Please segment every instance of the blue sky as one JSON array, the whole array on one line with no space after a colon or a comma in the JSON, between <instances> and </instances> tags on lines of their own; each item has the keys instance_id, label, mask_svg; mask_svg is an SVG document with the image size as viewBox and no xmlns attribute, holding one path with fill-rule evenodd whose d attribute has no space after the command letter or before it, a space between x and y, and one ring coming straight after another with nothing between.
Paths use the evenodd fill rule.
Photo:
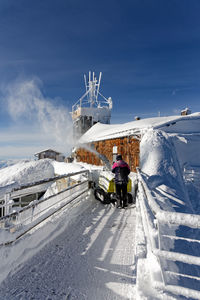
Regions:
<instances>
[{"instance_id":1,"label":"blue sky","mask_svg":"<svg viewBox=\"0 0 200 300\"><path fill-rule=\"evenodd\" d=\"M0 127L0 158L17 157L29 157L35 152L44 147L50 147L53 140L52 146L57 147L55 136L47 133L44 128L48 122L55 122L54 117L47 116L44 125L38 112L38 101L26 102L27 93L38 96L41 104L47 101L51 111L53 107L59 111L62 106L67 115L71 107L84 92L83 74L90 70L103 73L101 91L105 97L112 96L113 102L112 123L120 123L133 120L137 114L143 118L157 116L159 111L162 116L178 114L183 108L188 107L194 112L200 111L200 104L199 100L200 90L199 82L200 76L200 20L199 16L200 0L103 0L99 1L93 0L0 0ZM15 92L21 98L21 102L15 100ZM69 133L69 121L68 117L66 125ZM18 111L23 106L24 100L26 109ZM68 136L62 138L69 140Z\"/></svg>"}]
</instances>

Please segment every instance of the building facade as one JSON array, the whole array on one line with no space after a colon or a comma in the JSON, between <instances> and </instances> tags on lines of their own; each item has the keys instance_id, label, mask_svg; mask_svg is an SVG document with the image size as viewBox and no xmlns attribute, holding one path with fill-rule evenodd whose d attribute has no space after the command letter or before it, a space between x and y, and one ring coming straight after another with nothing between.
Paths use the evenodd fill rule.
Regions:
<instances>
[{"instance_id":1,"label":"building facade","mask_svg":"<svg viewBox=\"0 0 200 300\"><path fill-rule=\"evenodd\" d=\"M76 151L75 155L78 162L84 162L89 164L98 165L105 165L104 157L108 160L111 166L115 159L117 153L120 153L125 161L128 163L132 172L136 172L136 169L139 165L139 158L140 140L139 136L127 136L118 138L102 140L89 143L79 147Z\"/></svg>"}]
</instances>

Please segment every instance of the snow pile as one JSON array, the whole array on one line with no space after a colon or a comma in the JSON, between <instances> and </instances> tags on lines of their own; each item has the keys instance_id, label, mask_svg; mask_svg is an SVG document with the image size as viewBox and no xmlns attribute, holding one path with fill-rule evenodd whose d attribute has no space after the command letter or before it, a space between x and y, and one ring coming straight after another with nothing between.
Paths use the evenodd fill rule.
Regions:
<instances>
[{"instance_id":1,"label":"snow pile","mask_svg":"<svg viewBox=\"0 0 200 300\"><path fill-rule=\"evenodd\" d=\"M21 161L11 166L0 169L0 195L2 198L4 194L10 192L13 188L17 188L21 186L21 185L25 185L43 180L54 177L54 176L63 175L67 174L81 171L85 169L84 167L80 165L75 163L71 163L59 162L53 160L47 159L42 159L37 161L29 161L27 160ZM77 181L81 180L83 175L81 173L80 175L76 175L71 178ZM54 194L58 192L57 189L55 190L53 185L50 185L50 190L54 190Z\"/></svg>"},{"instance_id":2,"label":"snow pile","mask_svg":"<svg viewBox=\"0 0 200 300\"><path fill-rule=\"evenodd\" d=\"M74 163L68 163L62 162L52 161L52 165L54 169L54 173L57 175L63 175L67 174L81 171L85 169L85 168L78 164Z\"/></svg>"},{"instance_id":3,"label":"snow pile","mask_svg":"<svg viewBox=\"0 0 200 300\"><path fill-rule=\"evenodd\" d=\"M143 173L145 174L148 186L152 191L152 192L162 209L170 211L174 209L180 212L185 212L183 211L191 212L190 204L188 201L187 194L185 188L183 184L180 167L177 159L174 145L170 136L166 133L162 131L156 130L148 130L144 135L141 141L140 148L140 167Z\"/></svg>"},{"instance_id":4,"label":"snow pile","mask_svg":"<svg viewBox=\"0 0 200 300\"><path fill-rule=\"evenodd\" d=\"M55 176L63 175L67 175L67 174L79 172L85 170L85 168L75 163L68 163L62 162L52 161L52 165L54 169L54 172ZM55 195L60 191L56 182L53 182L48 188L47 190L41 199L47 198L53 195ZM72 181L77 182L84 180L85 178L85 173L83 174L78 174L70 177L70 180L74 180ZM67 180L66 178L66 182L65 189L67 186L67 182L69 185L69 177Z\"/></svg>"},{"instance_id":5,"label":"snow pile","mask_svg":"<svg viewBox=\"0 0 200 300\"><path fill-rule=\"evenodd\" d=\"M30 183L54 176L54 169L52 165L51 160L47 159L43 160L37 161L21 161L14 165L0 170L0 187L2 187L14 183L21 185Z\"/></svg>"},{"instance_id":6,"label":"snow pile","mask_svg":"<svg viewBox=\"0 0 200 300\"><path fill-rule=\"evenodd\" d=\"M0 170L0 195L7 193L5 192L9 192L14 188L31 183L53 177L54 175L54 169L52 165L51 160L47 159L43 160L35 161L21 161L9 167L4 168Z\"/></svg>"},{"instance_id":7,"label":"snow pile","mask_svg":"<svg viewBox=\"0 0 200 300\"><path fill-rule=\"evenodd\" d=\"M174 180L177 175L174 168L174 163L171 151L171 145L169 141L168 135L161 131L149 130L143 137L140 146L140 166L141 170L149 176L157 175L163 177L164 174L169 173L170 177L172 176ZM162 178L163 183L167 178Z\"/></svg>"},{"instance_id":8,"label":"snow pile","mask_svg":"<svg viewBox=\"0 0 200 300\"><path fill-rule=\"evenodd\" d=\"M71 173L79 172L84 170L86 169L82 166L78 164L74 163L68 163L62 162L52 161L52 166L54 167L54 171L56 175L63 175ZM71 178L77 181L79 181L81 180L83 175L81 174L77 174L79 175L72 176Z\"/></svg>"}]
</instances>

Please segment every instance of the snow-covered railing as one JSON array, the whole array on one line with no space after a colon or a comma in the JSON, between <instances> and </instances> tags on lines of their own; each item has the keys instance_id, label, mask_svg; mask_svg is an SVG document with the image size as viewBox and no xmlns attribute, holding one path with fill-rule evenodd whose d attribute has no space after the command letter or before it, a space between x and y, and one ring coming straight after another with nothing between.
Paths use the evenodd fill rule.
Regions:
<instances>
[{"instance_id":1,"label":"snow-covered railing","mask_svg":"<svg viewBox=\"0 0 200 300\"><path fill-rule=\"evenodd\" d=\"M11 213L14 210L25 206L29 204L31 201L38 200L45 192L54 180L59 180L59 178L65 178L65 176L56 176L58 177L49 178L45 180L35 182L30 184L22 185L21 186L17 188L13 188L11 191L6 193L0 197L0 218Z\"/></svg>"},{"instance_id":2,"label":"snow-covered railing","mask_svg":"<svg viewBox=\"0 0 200 300\"><path fill-rule=\"evenodd\" d=\"M51 178L45 181L54 184L58 183L58 181L63 179L67 179L68 186L58 192L52 191L50 196L38 200L36 199L26 206L22 208L15 212L8 213L8 214L0 218L0 244L4 244L13 242L14 240L22 235L38 224L42 222L50 216L76 200L87 195L89 189L88 178L89 170L85 170ZM17 192L20 197L20 192L24 189L19 189L13 191L4 197L10 201L4 203L4 210L8 212L9 210L12 211L12 195L16 195ZM40 181L38 185L45 183ZM36 186L36 183L33 184Z\"/></svg>"},{"instance_id":3,"label":"snow-covered railing","mask_svg":"<svg viewBox=\"0 0 200 300\"><path fill-rule=\"evenodd\" d=\"M183 170L183 177L186 182L194 182L198 184L199 186L200 184L200 167L198 166L191 166L187 164L185 164Z\"/></svg>"},{"instance_id":4,"label":"snow-covered railing","mask_svg":"<svg viewBox=\"0 0 200 300\"><path fill-rule=\"evenodd\" d=\"M150 257L154 256L154 261L157 264L152 266L152 275L155 282L155 287L159 288L168 292L188 297L188 296L196 299L200 299L200 292L197 287L197 285L186 287L177 285L178 280L177 277L195 281L200 284L200 256L177 252L174 249L174 242L181 241L188 242L192 245L200 244L200 236L198 233L192 237L178 236L177 231L181 226L194 229L198 232L200 225L200 216L198 215L165 211L162 210L155 200L141 171L138 168L139 189L137 206L140 213L144 231L144 237L142 240L146 239L146 250L144 251L138 250L137 254L138 258L146 256L146 257ZM167 269L166 261L171 261L192 265L197 269L193 269L194 272L182 273L173 270ZM168 228L168 232L166 235L166 228ZM171 277L177 278L173 281ZM142 244L144 248L144 240Z\"/></svg>"}]
</instances>

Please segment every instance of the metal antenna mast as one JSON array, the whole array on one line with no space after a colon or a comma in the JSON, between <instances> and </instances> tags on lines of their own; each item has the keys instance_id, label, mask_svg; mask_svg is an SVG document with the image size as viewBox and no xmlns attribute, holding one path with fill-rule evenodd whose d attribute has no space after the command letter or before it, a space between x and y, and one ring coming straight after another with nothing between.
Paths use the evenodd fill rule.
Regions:
<instances>
[{"instance_id":1,"label":"metal antenna mast","mask_svg":"<svg viewBox=\"0 0 200 300\"><path fill-rule=\"evenodd\" d=\"M96 123L99 122L106 124L110 123L111 114L112 106L112 101L111 97L107 98L103 96L100 92L100 87L102 72L99 73L99 77L97 81L97 79L94 72L89 71L88 82L85 74L84 77L84 81L86 90L84 94L72 107L72 116L75 136L77 137L84 133L87 130Z\"/></svg>"}]
</instances>

